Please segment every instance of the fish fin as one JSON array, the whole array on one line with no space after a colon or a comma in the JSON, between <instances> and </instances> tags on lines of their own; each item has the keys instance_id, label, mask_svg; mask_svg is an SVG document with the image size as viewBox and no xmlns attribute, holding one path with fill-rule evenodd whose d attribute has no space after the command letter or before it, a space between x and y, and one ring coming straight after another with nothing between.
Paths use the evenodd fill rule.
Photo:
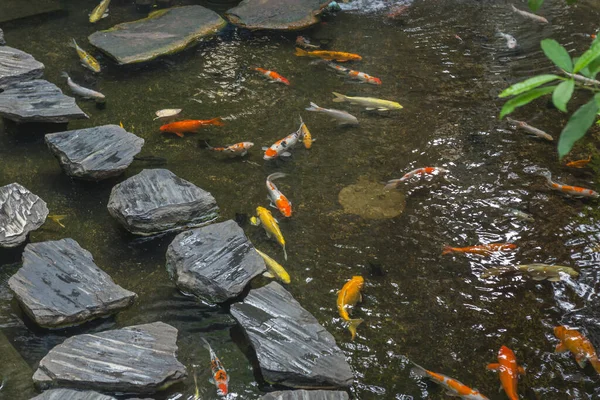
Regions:
<instances>
[{"instance_id":1,"label":"fish fin","mask_svg":"<svg viewBox=\"0 0 600 400\"><path fill-rule=\"evenodd\" d=\"M381 111L388 111L391 109L385 108L379 108L376 110Z\"/></svg>"},{"instance_id":2,"label":"fish fin","mask_svg":"<svg viewBox=\"0 0 600 400\"><path fill-rule=\"evenodd\" d=\"M211 124L217 126L224 126L225 124L222 119L221 117L216 117L218 118L214 118L208 121Z\"/></svg>"},{"instance_id":3,"label":"fish fin","mask_svg":"<svg viewBox=\"0 0 600 400\"><path fill-rule=\"evenodd\" d=\"M286 152L281 153L280 156L286 157L290 157L292 155L291 153L286 151Z\"/></svg>"},{"instance_id":4,"label":"fish fin","mask_svg":"<svg viewBox=\"0 0 600 400\"><path fill-rule=\"evenodd\" d=\"M309 56L308 52L298 47L296 47L295 50L295 55L300 57Z\"/></svg>"},{"instance_id":5,"label":"fish fin","mask_svg":"<svg viewBox=\"0 0 600 400\"><path fill-rule=\"evenodd\" d=\"M448 245L447 245L443 247L442 255L444 255L451 254L453 251L452 247Z\"/></svg>"},{"instance_id":6,"label":"fish fin","mask_svg":"<svg viewBox=\"0 0 600 400\"><path fill-rule=\"evenodd\" d=\"M287 174L280 172L276 172L269 175L268 174L267 180L272 180L270 181L277 179L282 178L287 176Z\"/></svg>"},{"instance_id":7,"label":"fish fin","mask_svg":"<svg viewBox=\"0 0 600 400\"><path fill-rule=\"evenodd\" d=\"M576 355L575 357L576 361L580 368L584 369L587 363L587 359L583 356Z\"/></svg>"},{"instance_id":8,"label":"fish fin","mask_svg":"<svg viewBox=\"0 0 600 400\"><path fill-rule=\"evenodd\" d=\"M68 43L68 46L77 49L78 46L74 38L72 38L72 41Z\"/></svg>"},{"instance_id":9,"label":"fish fin","mask_svg":"<svg viewBox=\"0 0 600 400\"><path fill-rule=\"evenodd\" d=\"M363 300L362 293L359 293L359 298L358 302L361 303Z\"/></svg>"},{"instance_id":10,"label":"fish fin","mask_svg":"<svg viewBox=\"0 0 600 400\"><path fill-rule=\"evenodd\" d=\"M502 383L499 387L498 392L502 392L503 390L503 388Z\"/></svg>"},{"instance_id":11,"label":"fish fin","mask_svg":"<svg viewBox=\"0 0 600 400\"><path fill-rule=\"evenodd\" d=\"M541 281L547 279L542 275L531 275L532 279L535 281Z\"/></svg>"},{"instance_id":12,"label":"fish fin","mask_svg":"<svg viewBox=\"0 0 600 400\"><path fill-rule=\"evenodd\" d=\"M384 187L384 190L392 190L397 188L399 183L402 182L398 179L394 179L387 182Z\"/></svg>"},{"instance_id":13,"label":"fish fin","mask_svg":"<svg viewBox=\"0 0 600 400\"><path fill-rule=\"evenodd\" d=\"M551 277L547 279L548 281L553 282L558 282L562 279L558 276L556 277Z\"/></svg>"},{"instance_id":14,"label":"fish fin","mask_svg":"<svg viewBox=\"0 0 600 400\"><path fill-rule=\"evenodd\" d=\"M348 328L352 336L351 339L354 340L356 335L357 327L365 320L361 319L350 319L348 322Z\"/></svg>"},{"instance_id":15,"label":"fish fin","mask_svg":"<svg viewBox=\"0 0 600 400\"><path fill-rule=\"evenodd\" d=\"M250 218L250 224L254 226L259 226L261 223L260 219L254 216Z\"/></svg>"},{"instance_id":16,"label":"fish fin","mask_svg":"<svg viewBox=\"0 0 600 400\"><path fill-rule=\"evenodd\" d=\"M305 109L305 110L310 111L318 111L322 110L322 108L314 103L315 102L310 102L310 105L311 107Z\"/></svg>"},{"instance_id":17,"label":"fish fin","mask_svg":"<svg viewBox=\"0 0 600 400\"><path fill-rule=\"evenodd\" d=\"M263 146L262 149L264 151L268 150L269 147Z\"/></svg>"},{"instance_id":18,"label":"fish fin","mask_svg":"<svg viewBox=\"0 0 600 400\"><path fill-rule=\"evenodd\" d=\"M346 101L346 96L345 96L341 94L336 92L332 92L332 94L336 97L331 101L336 102L342 102Z\"/></svg>"},{"instance_id":19,"label":"fish fin","mask_svg":"<svg viewBox=\"0 0 600 400\"><path fill-rule=\"evenodd\" d=\"M284 258L287 262L288 257L287 259L287 254L286 250L285 245L283 245Z\"/></svg>"},{"instance_id":20,"label":"fish fin","mask_svg":"<svg viewBox=\"0 0 600 400\"><path fill-rule=\"evenodd\" d=\"M208 380L209 383L216 385L216 383L213 377L210 377Z\"/></svg>"},{"instance_id":21,"label":"fish fin","mask_svg":"<svg viewBox=\"0 0 600 400\"><path fill-rule=\"evenodd\" d=\"M377 108L371 107L366 107L366 110L372 111L370 110L374 110Z\"/></svg>"},{"instance_id":22,"label":"fish fin","mask_svg":"<svg viewBox=\"0 0 600 400\"><path fill-rule=\"evenodd\" d=\"M262 274L262 275L267 278L275 278L275 277L271 272L267 271Z\"/></svg>"},{"instance_id":23,"label":"fish fin","mask_svg":"<svg viewBox=\"0 0 600 400\"><path fill-rule=\"evenodd\" d=\"M180 132L173 132L174 134L181 138L184 138L184 134Z\"/></svg>"},{"instance_id":24,"label":"fish fin","mask_svg":"<svg viewBox=\"0 0 600 400\"><path fill-rule=\"evenodd\" d=\"M107 18L109 15L109 9L107 9L103 15L102 14L101 19Z\"/></svg>"},{"instance_id":25,"label":"fish fin","mask_svg":"<svg viewBox=\"0 0 600 400\"><path fill-rule=\"evenodd\" d=\"M557 353L561 353L569 351L568 350L568 349L564 342L560 341L562 342L558 343L555 349L556 354Z\"/></svg>"},{"instance_id":26,"label":"fish fin","mask_svg":"<svg viewBox=\"0 0 600 400\"><path fill-rule=\"evenodd\" d=\"M500 364L498 363L491 363L486 366L486 368L487 370L496 371L500 368Z\"/></svg>"},{"instance_id":27,"label":"fish fin","mask_svg":"<svg viewBox=\"0 0 600 400\"><path fill-rule=\"evenodd\" d=\"M593 358L595 359L591 359L590 362L593 367L597 373L600 373L600 360L597 359L599 358Z\"/></svg>"},{"instance_id":28,"label":"fish fin","mask_svg":"<svg viewBox=\"0 0 600 400\"><path fill-rule=\"evenodd\" d=\"M518 374L521 375L526 375L526 371L524 367L520 366L518 366L517 369Z\"/></svg>"}]
</instances>

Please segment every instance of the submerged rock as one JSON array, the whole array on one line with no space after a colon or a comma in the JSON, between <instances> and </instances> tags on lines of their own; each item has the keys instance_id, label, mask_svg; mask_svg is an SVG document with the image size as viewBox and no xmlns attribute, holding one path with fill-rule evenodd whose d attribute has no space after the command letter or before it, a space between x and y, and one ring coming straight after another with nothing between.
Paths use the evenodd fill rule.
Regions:
<instances>
[{"instance_id":1,"label":"submerged rock","mask_svg":"<svg viewBox=\"0 0 600 400\"><path fill-rule=\"evenodd\" d=\"M44 69L44 65L36 60L33 56L20 50L7 46L2 46L0 49L0 88L17 82L40 78L42 77Z\"/></svg>"},{"instance_id":2,"label":"submerged rock","mask_svg":"<svg viewBox=\"0 0 600 400\"><path fill-rule=\"evenodd\" d=\"M243 329L256 353L263 377L268 383L300 388L326 388L349 387L353 381L353 373L342 352L336 344L332 335L307 311L278 283L272 282L265 287L251 290L243 302L232 304L231 313Z\"/></svg>"},{"instance_id":3,"label":"submerged rock","mask_svg":"<svg viewBox=\"0 0 600 400\"><path fill-rule=\"evenodd\" d=\"M106 395L93 391L82 391L70 389L53 389L44 392L41 394L31 399L32 400L118 400L114 397Z\"/></svg>"},{"instance_id":4,"label":"submerged rock","mask_svg":"<svg viewBox=\"0 0 600 400\"><path fill-rule=\"evenodd\" d=\"M227 11L226 16L232 24L249 29L290 30L297 30L304 29L319 22L318 16L327 6L332 1L314 0L243 0L239 5Z\"/></svg>"},{"instance_id":5,"label":"submerged rock","mask_svg":"<svg viewBox=\"0 0 600 400\"><path fill-rule=\"evenodd\" d=\"M139 235L151 235L167 231L180 230L203 225L212 221L217 218L219 209L214 198L210 193L179 177L165 169L146 169L141 172L117 185L112 190L108 205L108 211L114 217L130 232Z\"/></svg>"},{"instance_id":6,"label":"submerged rock","mask_svg":"<svg viewBox=\"0 0 600 400\"><path fill-rule=\"evenodd\" d=\"M268 393L261 398L261 400L348 400L349 398L348 393L341 391L313 390L297 390L293 391L281 391Z\"/></svg>"},{"instance_id":7,"label":"submerged rock","mask_svg":"<svg viewBox=\"0 0 600 400\"><path fill-rule=\"evenodd\" d=\"M38 229L45 221L48 214L48 209L46 203L36 195L17 183L13 183L0 188L0 247L16 247L25 241L29 232Z\"/></svg>"},{"instance_id":8,"label":"submerged rock","mask_svg":"<svg viewBox=\"0 0 600 400\"><path fill-rule=\"evenodd\" d=\"M90 43L113 58L120 64L129 64L149 61L163 55L176 53L195 43L202 37L213 35L225 27L226 23L218 14L211 10L198 5L193 5L160 10L150 13L147 18L136 21L119 24L108 30L96 32L89 36Z\"/></svg>"},{"instance_id":9,"label":"submerged rock","mask_svg":"<svg viewBox=\"0 0 600 400\"><path fill-rule=\"evenodd\" d=\"M100 180L119 175L131 164L135 155L139 153L144 143L144 140L116 125L106 125L91 128L48 134L45 137L46 144L58 159L66 174L73 177L89 180Z\"/></svg>"},{"instance_id":10,"label":"submerged rock","mask_svg":"<svg viewBox=\"0 0 600 400\"><path fill-rule=\"evenodd\" d=\"M367 219L382 219L393 218L402 214L406 205L405 195L396 190L384 190L384 185L376 182L372 182L360 179L356 184L345 187L339 193L338 200L344 209L345 213L358 215Z\"/></svg>"},{"instance_id":11,"label":"submerged rock","mask_svg":"<svg viewBox=\"0 0 600 400\"><path fill-rule=\"evenodd\" d=\"M23 266L9 280L9 285L23 309L39 326L50 328L55 328L79 324L95 318L111 314L131 305L136 298L136 294L116 285L110 277L96 265L90 252L84 249L73 239L60 239L62 240L28 244L23 251Z\"/></svg>"},{"instance_id":12,"label":"submerged rock","mask_svg":"<svg viewBox=\"0 0 600 400\"><path fill-rule=\"evenodd\" d=\"M177 286L182 291L212 302L220 303L235 297L241 293L250 280L259 274L265 272L266 268L262 259L239 226L232 219L224 222L180 233L169 246L166 255L167 262L166 267Z\"/></svg>"},{"instance_id":13,"label":"submerged rock","mask_svg":"<svg viewBox=\"0 0 600 400\"><path fill-rule=\"evenodd\" d=\"M39 363L39 367L33 376L34 383L42 389L56 386L94 390L110 393L152 393L165 389L175 383L182 381L187 374L186 367L176 359L177 345L177 329L161 321L149 324L133 326L99 333L78 335L69 338L52 349Z\"/></svg>"},{"instance_id":14,"label":"submerged rock","mask_svg":"<svg viewBox=\"0 0 600 400\"><path fill-rule=\"evenodd\" d=\"M84 119L89 117L77 106L74 98L64 95L56 85L44 80L37 79L13 84L4 87L4 92L0 93L0 116L13 121L20 122L63 123L69 122L72 119Z\"/></svg>"}]
</instances>

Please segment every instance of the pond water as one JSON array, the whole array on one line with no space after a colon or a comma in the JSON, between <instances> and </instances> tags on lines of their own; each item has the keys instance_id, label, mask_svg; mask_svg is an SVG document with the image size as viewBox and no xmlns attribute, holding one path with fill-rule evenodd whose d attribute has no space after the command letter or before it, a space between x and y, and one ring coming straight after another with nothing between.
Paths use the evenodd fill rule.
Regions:
<instances>
[{"instance_id":1,"label":"pond water","mask_svg":"<svg viewBox=\"0 0 600 400\"><path fill-rule=\"evenodd\" d=\"M295 36L229 29L194 48L144 66L120 67L94 51L104 70L97 76L82 68L68 43L72 37L89 51L88 34L144 16L128 1L112 1L109 17L92 26L86 19L96 0L65 2L66 12L47 18L19 21L3 26L8 44L27 52L46 65L45 77L69 92L60 71L67 71L76 82L104 93L108 99L104 110L87 101L77 101L91 119L69 123L69 129L120 123L146 141L141 154L167 159L163 167L213 193L221 209L221 220L252 215L257 206L266 204L265 177L276 170L289 174L276 184L295 206L294 217L281 223L290 259L284 264L293 279L287 290L333 334L356 373L352 392L356 399L446 399L442 389L413 378L409 360L473 386L492 399L503 399L497 374L485 370L503 344L513 349L528 373L519 383L519 391L525 399L600 399L597 374L590 368L580 370L570 354L555 354L552 327L565 322L565 315L598 301L600 224L596 202L566 198L547 189L537 172L546 168L566 183L594 188L594 174L564 168L557 160L555 145L510 130L497 117L502 103L496 95L511 83L553 69L540 51L539 40L551 36L577 55L587 48L591 40L580 35L597 31L600 9L596 0L581 1L570 8L561 0L547 0L540 13L552 22L543 26L510 12L509 2L485 0L415 0L403 21L386 20L386 1L362 1L358 11L340 12L302 34L333 49L362 54L363 60L355 68L382 79L381 87L353 83L294 55ZM7 289L6 281L18 269L22 249L0 251L0 331L24 360L13 372L28 377L44 355L68 336L157 321L167 322L179 329L179 359L192 371L195 367L203 400L217 397L199 335L208 338L230 375L231 398L255 399L270 388L261 378L251 349L225 307L203 304L178 292L165 269L165 251L174 235L143 242L128 234L109 216L106 207L112 186L152 165L135 161L122 177L94 184L68 179L46 147L40 133L19 131L11 124L0 125L0 186L17 181L45 200L52 214L67 214L64 230L50 221L31 235L31 242L71 237L93 254L97 263L120 285L140 295L134 306L113 317L72 329L53 331L38 329L23 314ZM407 199L404 214L391 219L367 219L344 213L337 196L344 187L363 181L381 182L398 177L415 168L430 165L449 169L449 177L417 180L400 186ZM521 278L483 279L479 275L489 267L534 262L568 265L581 271L577 281L537 282ZM355 274L365 276L364 300L352 315L364 320L353 343L336 310L336 291ZM222 116L227 125L180 137L160 133L154 110L181 107L185 118L204 119ZM297 129L300 114L317 140L311 149L298 148L290 160L264 163L261 149ZM557 137L567 117L540 101L518 112L514 118L525 120ZM332 103L332 91L399 101L405 108L383 116L350 105ZM463 246L494 242L514 242L518 251L486 257L467 255L440 255L444 245ZM324 116L303 110L311 103L350 111L361 120L357 128L338 128ZM245 161L224 159L202 147L205 139L214 146L252 140L256 145ZM243 229L256 246L282 262L281 249L260 230L245 223ZM0 392L0 399L28 399L36 392L30 381L7 381ZM194 391L192 372L185 382L152 397L156 399L192 398ZM292 86L270 84L247 67L273 68L291 81ZM497 28L516 37L519 47L507 50L506 41L494 35ZM527 222L505 215L511 207L530 213L536 222ZM196 2L222 13L234 4ZM259 277L251 285L262 286L267 280Z\"/></svg>"}]
</instances>

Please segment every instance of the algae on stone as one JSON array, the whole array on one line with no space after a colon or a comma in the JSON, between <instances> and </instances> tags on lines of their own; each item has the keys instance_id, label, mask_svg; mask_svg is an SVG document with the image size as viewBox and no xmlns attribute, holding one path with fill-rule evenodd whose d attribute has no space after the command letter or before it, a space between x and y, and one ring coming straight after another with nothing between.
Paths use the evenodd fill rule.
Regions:
<instances>
[{"instance_id":1,"label":"algae on stone","mask_svg":"<svg viewBox=\"0 0 600 400\"><path fill-rule=\"evenodd\" d=\"M341 190L338 196L338 200L344 209L344 213L355 214L367 219L387 219L396 217L402 214L406 205L405 195L396 190L384 191L384 184L361 179L355 184L346 187Z\"/></svg>"}]
</instances>

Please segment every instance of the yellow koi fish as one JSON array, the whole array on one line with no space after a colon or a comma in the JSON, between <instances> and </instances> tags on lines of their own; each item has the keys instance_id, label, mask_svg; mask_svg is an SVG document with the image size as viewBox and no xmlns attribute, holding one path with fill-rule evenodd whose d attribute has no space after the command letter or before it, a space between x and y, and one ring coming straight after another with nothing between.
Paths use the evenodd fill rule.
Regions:
<instances>
[{"instance_id":1,"label":"yellow koi fish","mask_svg":"<svg viewBox=\"0 0 600 400\"><path fill-rule=\"evenodd\" d=\"M312 138L311 134L306 125L303 121L301 117L300 116L301 127L300 127L302 134L302 140L304 145L306 149L310 149L312 145L312 143L317 139L312 139Z\"/></svg>"},{"instance_id":2,"label":"yellow koi fish","mask_svg":"<svg viewBox=\"0 0 600 400\"><path fill-rule=\"evenodd\" d=\"M94 9L90 15L89 14L89 19L90 23L95 23L101 19L106 18L108 15L108 7L110 3L111 0L102 0Z\"/></svg>"},{"instance_id":3,"label":"yellow koi fish","mask_svg":"<svg viewBox=\"0 0 600 400\"><path fill-rule=\"evenodd\" d=\"M347 102L358 105L363 106L368 110L388 111L393 110L398 110L403 108L403 106L396 102L392 101L379 99L375 98L365 97L354 97L346 96L342 94L336 92L332 92L335 97L332 102Z\"/></svg>"},{"instance_id":4,"label":"yellow koi fish","mask_svg":"<svg viewBox=\"0 0 600 400\"><path fill-rule=\"evenodd\" d=\"M250 220L251 224L257 226L262 225L268 237L274 236L277 242L282 246L285 260L287 260L287 255L285 245L285 240L282 234L278 224L277 220L273 217L271 212L265 208L259 206L256 210L258 217L252 217Z\"/></svg>"},{"instance_id":5,"label":"yellow koi fish","mask_svg":"<svg viewBox=\"0 0 600 400\"><path fill-rule=\"evenodd\" d=\"M72 43L70 43L70 46L76 49L78 55L83 66L93 71L93 72L100 73L101 69L100 65L96 59L81 48L78 45L74 39L72 39Z\"/></svg>"},{"instance_id":6,"label":"yellow koi fish","mask_svg":"<svg viewBox=\"0 0 600 400\"><path fill-rule=\"evenodd\" d=\"M60 226L60 227L65 228L65 226L62 222L63 219L67 217L66 215L61 215L52 214L47 216L47 218L51 220Z\"/></svg>"},{"instance_id":7,"label":"yellow koi fish","mask_svg":"<svg viewBox=\"0 0 600 400\"><path fill-rule=\"evenodd\" d=\"M257 249L255 249L259 255L263 258L267 267L268 271L262 275L269 278L276 278L280 281L288 285L291 281L290 275L287 272L279 263L270 257L266 254Z\"/></svg>"},{"instance_id":8,"label":"yellow koi fish","mask_svg":"<svg viewBox=\"0 0 600 400\"><path fill-rule=\"evenodd\" d=\"M362 319L351 319L346 308L354 306L359 302L362 302L362 296L360 292L364 285L364 278L361 276L353 276L351 280L346 283L338 293L337 306L339 314L344 320L348 322L348 328L352 336L353 341L355 337L357 328L363 321Z\"/></svg>"}]
</instances>

